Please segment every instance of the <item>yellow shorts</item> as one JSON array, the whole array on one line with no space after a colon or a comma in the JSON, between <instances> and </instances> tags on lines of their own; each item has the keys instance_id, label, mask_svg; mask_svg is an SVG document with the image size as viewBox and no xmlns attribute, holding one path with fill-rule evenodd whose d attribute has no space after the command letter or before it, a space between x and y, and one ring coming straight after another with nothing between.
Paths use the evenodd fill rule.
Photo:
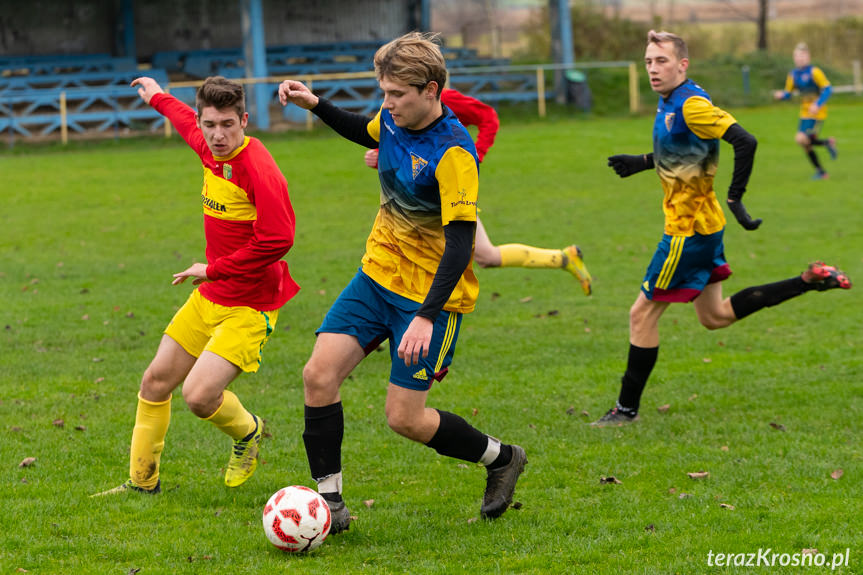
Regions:
<instances>
[{"instance_id":1,"label":"yellow shorts","mask_svg":"<svg viewBox=\"0 0 863 575\"><path fill-rule=\"evenodd\" d=\"M257 372L262 360L262 349L275 327L278 316L278 310L263 312L244 306L236 306L228 307L216 304L203 297L196 288L192 293L185 304L180 308L163 332L176 341L190 354L198 358L203 351L209 351L225 359L246 372Z\"/></svg>"}]
</instances>

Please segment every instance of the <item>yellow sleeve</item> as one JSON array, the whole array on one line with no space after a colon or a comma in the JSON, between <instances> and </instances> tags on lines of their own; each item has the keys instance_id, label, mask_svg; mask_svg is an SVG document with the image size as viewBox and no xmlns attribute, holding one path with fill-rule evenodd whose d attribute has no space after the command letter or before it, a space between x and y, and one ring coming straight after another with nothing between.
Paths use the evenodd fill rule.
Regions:
<instances>
[{"instance_id":1,"label":"yellow sleeve","mask_svg":"<svg viewBox=\"0 0 863 575\"><path fill-rule=\"evenodd\" d=\"M375 141L380 142L380 108L377 113L373 119L367 124L367 130L369 134Z\"/></svg>"},{"instance_id":2,"label":"yellow sleeve","mask_svg":"<svg viewBox=\"0 0 863 575\"><path fill-rule=\"evenodd\" d=\"M813 66L812 70L812 74L813 80L819 88L823 89L824 88L831 85L829 81L823 71L819 68Z\"/></svg>"},{"instance_id":3,"label":"yellow sleeve","mask_svg":"<svg viewBox=\"0 0 863 575\"><path fill-rule=\"evenodd\" d=\"M474 156L462 147L453 147L446 151L438 164L435 175L438 182L441 199L441 211L442 225L446 226L452 221L477 221L478 171Z\"/></svg>"},{"instance_id":4,"label":"yellow sleeve","mask_svg":"<svg viewBox=\"0 0 863 575\"><path fill-rule=\"evenodd\" d=\"M698 96L693 96L686 100L683 106L684 119L688 127L701 139L714 139L721 138L729 127L737 122L730 114L715 106L708 99Z\"/></svg>"},{"instance_id":5,"label":"yellow sleeve","mask_svg":"<svg viewBox=\"0 0 863 575\"><path fill-rule=\"evenodd\" d=\"M793 76L790 72L787 76L785 86L785 91L789 94L793 91L794 87L794 81Z\"/></svg>"}]
</instances>

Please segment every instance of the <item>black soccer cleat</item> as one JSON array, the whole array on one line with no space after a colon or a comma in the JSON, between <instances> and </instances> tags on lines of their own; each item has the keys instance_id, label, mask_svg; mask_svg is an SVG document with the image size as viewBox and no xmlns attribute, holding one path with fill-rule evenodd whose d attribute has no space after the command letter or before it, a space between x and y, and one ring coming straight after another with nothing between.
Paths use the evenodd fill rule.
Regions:
<instances>
[{"instance_id":1,"label":"black soccer cleat","mask_svg":"<svg viewBox=\"0 0 863 575\"><path fill-rule=\"evenodd\" d=\"M607 427L616 426L618 427L638 421L639 417L637 414L633 415L626 414L619 410L618 407L614 407L596 421L593 422L589 425L599 427Z\"/></svg>"},{"instance_id":2,"label":"black soccer cleat","mask_svg":"<svg viewBox=\"0 0 863 575\"><path fill-rule=\"evenodd\" d=\"M512 445L512 458L508 464L494 469L487 469L487 482L481 509L481 518L486 519L494 519L501 516L508 508L512 502L514 492L517 481L527 462L526 454L523 448L517 445Z\"/></svg>"},{"instance_id":3,"label":"black soccer cleat","mask_svg":"<svg viewBox=\"0 0 863 575\"><path fill-rule=\"evenodd\" d=\"M325 499L331 514L331 523L329 533L332 534L337 534L349 530L351 521L352 519L349 511L344 501L333 502Z\"/></svg>"}]
</instances>

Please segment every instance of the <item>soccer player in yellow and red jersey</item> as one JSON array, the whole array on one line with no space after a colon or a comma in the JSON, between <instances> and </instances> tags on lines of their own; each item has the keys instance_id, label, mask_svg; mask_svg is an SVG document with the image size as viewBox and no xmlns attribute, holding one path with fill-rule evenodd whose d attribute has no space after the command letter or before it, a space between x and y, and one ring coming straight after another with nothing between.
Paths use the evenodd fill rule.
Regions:
<instances>
[{"instance_id":1,"label":"soccer player in yellow and red jersey","mask_svg":"<svg viewBox=\"0 0 863 575\"><path fill-rule=\"evenodd\" d=\"M572 274L580 284L585 295L592 295L592 278L583 260L582 250L576 245L571 245L562 249L549 249L520 244L493 245L481 221L478 216L475 243L474 262L482 268L511 267L562 269ZM475 143L478 158L481 163L494 142L499 126L499 118L494 108L472 97L453 89L444 89L441 94L441 103L450 109L464 126L477 126L478 131ZM376 170L378 159L378 149L371 149L366 152L364 158L366 165Z\"/></svg>"},{"instance_id":2,"label":"soccer player in yellow and red jersey","mask_svg":"<svg viewBox=\"0 0 863 575\"><path fill-rule=\"evenodd\" d=\"M785 89L774 92L775 100L786 100L791 98L792 91L796 89L801 97L799 126L794 140L803 148L816 171L812 179L825 179L829 176L822 166L813 148L815 146L825 146L832 159L836 159L837 153L834 138L820 138L820 131L827 116L827 108L826 103L832 93L832 86L824 73L819 67L811 65L811 56L808 46L804 43L799 43L793 51L794 68L787 76Z\"/></svg>"},{"instance_id":3,"label":"soccer player in yellow and red jersey","mask_svg":"<svg viewBox=\"0 0 863 575\"><path fill-rule=\"evenodd\" d=\"M400 435L423 444L446 456L485 464L487 473L481 516L491 519L502 515L511 503L516 483L527 461L524 450L482 433L458 415L425 406L432 383L443 378L452 360L463 314L473 311L479 287L471 265L478 198L478 160L473 140L451 111L441 105L440 95L447 78L446 63L438 45L425 35L411 32L381 47L373 57L377 78L385 98L379 113L372 119L340 109L299 82L286 79L279 87L280 101L311 110L340 135L370 149L379 148L380 209L367 242L361 268L330 309L318 331L313 352L304 369L305 429L303 436L311 473L332 511L331 533L347 530L351 518L342 496L341 444L345 426L339 388L354 368L385 339L390 341L391 366L385 409L388 426Z\"/></svg>"},{"instance_id":4,"label":"soccer player in yellow and red jersey","mask_svg":"<svg viewBox=\"0 0 863 575\"><path fill-rule=\"evenodd\" d=\"M283 258L294 243L294 215L285 178L262 142L244 135L248 120L242 85L219 77L207 78L196 94L197 111L162 91L156 80L143 76L131 82L143 100L165 116L201 159L203 171L202 203L207 263L196 263L173 276L173 286L191 279L197 287L167 326L158 349L141 382L130 456L130 477L123 485L96 495L138 492L153 494L160 492L159 464L170 419L172 391L183 383L182 395L191 411L200 418L209 421L234 441L225 476L225 484L234 488L247 480L255 471L264 422L244 408L238 397L226 388L242 372L256 372L261 362L263 347L275 327L280 308L299 291Z\"/></svg>"},{"instance_id":5,"label":"soccer player in yellow and red jersey","mask_svg":"<svg viewBox=\"0 0 863 575\"><path fill-rule=\"evenodd\" d=\"M599 426L623 425L637 420L641 396L658 356L659 338L658 322L670 303L692 302L699 321L709 330L724 328L751 314L812 290L822 291L835 288L849 289L852 283L842 271L819 262L812 263L801 275L774 283L747 288L727 298L723 298L721 282L732 274L724 255L723 235L726 221L713 188L713 180L717 169L720 138L733 145L735 153L733 177L729 192L729 206L745 229L756 229L761 220L752 220L740 202L750 175L757 142L730 114L713 105L707 93L687 77L689 62L687 45L678 35L650 30L644 60L652 88L660 97L653 130L653 152L649 154L611 156L607 162L622 178L655 167L664 191L663 209L665 217L664 234L648 267L638 296L630 311L630 342L627 365L616 405L592 425Z\"/></svg>"}]
</instances>

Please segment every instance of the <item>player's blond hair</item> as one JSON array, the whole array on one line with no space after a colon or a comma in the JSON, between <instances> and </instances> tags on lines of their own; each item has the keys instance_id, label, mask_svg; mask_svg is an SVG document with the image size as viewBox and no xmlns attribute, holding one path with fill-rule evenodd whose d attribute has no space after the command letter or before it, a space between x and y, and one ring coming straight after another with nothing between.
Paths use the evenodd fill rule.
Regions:
<instances>
[{"instance_id":1,"label":"player's blond hair","mask_svg":"<svg viewBox=\"0 0 863 575\"><path fill-rule=\"evenodd\" d=\"M425 34L417 32L410 32L388 43L377 50L374 57L374 65L378 81L386 78L415 87L421 90L433 80L438 84L437 95L438 99L446 83L447 75L446 62L437 42L438 34Z\"/></svg>"},{"instance_id":2,"label":"player's blond hair","mask_svg":"<svg viewBox=\"0 0 863 575\"><path fill-rule=\"evenodd\" d=\"M800 42L795 46L794 51L797 52L805 52L809 53L810 51L808 45L804 42Z\"/></svg>"},{"instance_id":3,"label":"player's blond hair","mask_svg":"<svg viewBox=\"0 0 863 575\"><path fill-rule=\"evenodd\" d=\"M688 48L685 41L680 37L675 34L669 32L663 31L658 32L654 30L650 30L647 35L648 44L660 44L668 42L672 43L675 55L679 60L688 59Z\"/></svg>"},{"instance_id":4,"label":"player's blond hair","mask_svg":"<svg viewBox=\"0 0 863 575\"><path fill-rule=\"evenodd\" d=\"M197 91L196 96L196 106L200 117L204 107L214 107L218 110L223 110L231 107L241 119L245 113L245 98L243 86L236 82L220 76L213 76L207 78Z\"/></svg>"}]
</instances>

